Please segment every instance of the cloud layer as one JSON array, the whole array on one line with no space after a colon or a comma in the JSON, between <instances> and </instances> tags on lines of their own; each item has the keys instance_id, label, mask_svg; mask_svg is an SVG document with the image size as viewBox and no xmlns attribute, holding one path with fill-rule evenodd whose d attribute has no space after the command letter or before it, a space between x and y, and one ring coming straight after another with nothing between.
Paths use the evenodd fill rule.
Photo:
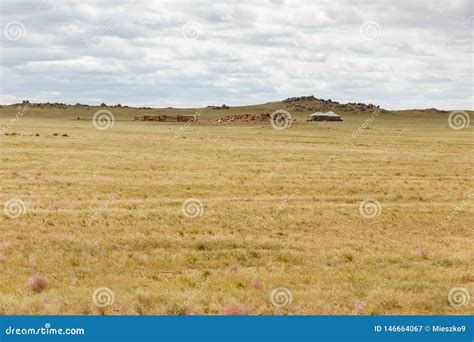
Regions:
<instances>
[{"instance_id":1,"label":"cloud layer","mask_svg":"<svg viewBox=\"0 0 474 342\"><path fill-rule=\"evenodd\" d=\"M310 95L342 101L371 102L387 108L417 108L436 107L444 109L473 109L473 6L470 0L438 1L344 1L219 1L157 2L147 1L120 2L52 1L27 2L6 0L1 3L1 103L10 103L25 99L36 102L45 101L121 104L141 106L201 106L226 103L232 105L261 103L293 96Z\"/></svg>"}]
</instances>

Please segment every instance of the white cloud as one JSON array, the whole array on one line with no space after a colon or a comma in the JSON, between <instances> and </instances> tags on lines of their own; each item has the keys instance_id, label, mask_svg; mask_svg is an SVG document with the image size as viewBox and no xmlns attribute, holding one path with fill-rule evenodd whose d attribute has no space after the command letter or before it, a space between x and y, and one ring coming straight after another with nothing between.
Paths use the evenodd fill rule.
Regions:
<instances>
[{"instance_id":1,"label":"white cloud","mask_svg":"<svg viewBox=\"0 0 474 342\"><path fill-rule=\"evenodd\" d=\"M1 36L1 84L3 101L17 100L98 103L102 102L152 106L195 106L211 104L250 104L309 94L342 101L373 102L387 108L439 107L473 109L472 94L472 7L469 0L439 1L359 1L354 3L333 1L201 2L160 2L138 1L123 2L51 1L31 2L7 0L1 3L1 21L2 31L10 21L20 21L25 27L23 39L9 40L5 33ZM362 39L360 30L362 23L374 21L380 29L374 39ZM197 23L195 40L183 33L183 25L190 22Z\"/></svg>"}]
</instances>

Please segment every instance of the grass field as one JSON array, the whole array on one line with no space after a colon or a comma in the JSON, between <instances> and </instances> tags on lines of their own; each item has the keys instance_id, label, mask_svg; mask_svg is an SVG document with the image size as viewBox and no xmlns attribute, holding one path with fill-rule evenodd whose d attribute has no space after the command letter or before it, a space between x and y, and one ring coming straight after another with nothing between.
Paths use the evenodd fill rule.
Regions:
<instances>
[{"instance_id":1,"label":"grass field","mask_svg":"<svg viewBox=\"0 0 474 342\"><path fill-rule=\"evenodd\" d=\"M130 120L140 110L129 108L106 108L116 116L114 126L102 131L94 128L90 119L99 108L31 108L0 136L1 204L19 198L26 208L18 218L0 214L0 314L370 314L471 314L472 300L461 306L449 305L448 294L455 287L473 293L474 131L472 127L454 131L448 126L447 114L404 111L381 114L356 137L352 135L371 114L343 113L343 123L305 123L306 113L291 113L297 120L290 129L276 130L269 125L209 126L204 120L224 114L279 109L281 102L263 107L232 108L228 112L206 111L196 124L136 122ZM30 291L28 280L38 272L47 277L47 288L40 292ZM15 115L15 107L0 108L2 126ZM103 295L108 306L97 305L97 289L108 288ZM375 212L361 212L360 205L373 200ZM193 198L198 205L183 212L183 201ZM194 110L169 109L161 112L190 113ZM275 298L275 289L286 288ZM77 115L88 120L76 120Z\"/></svg>"}]
</instances>

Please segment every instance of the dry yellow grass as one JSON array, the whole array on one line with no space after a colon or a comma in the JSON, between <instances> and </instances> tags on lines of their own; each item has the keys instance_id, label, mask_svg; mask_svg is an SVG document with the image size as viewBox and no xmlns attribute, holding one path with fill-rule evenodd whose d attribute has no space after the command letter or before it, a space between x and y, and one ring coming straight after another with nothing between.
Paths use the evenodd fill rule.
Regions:
<instances>
[{"instance_id":1,"label":"dry yellow grass","mask_svg":"<svg viewBox=\"0 0 474 342\"><path fill-rule=\"evenodd\" d=\"M90 120L74 121L75 115L90 118L96 109L74 109L33 108L6 131L17 135L0 135L2 204L13 198L21 199L27 208L23 216L14 219L0 214L0 314L175 314L180 313L217 314L471 314L472 302L458 308L449 304L447 297L453 287L465 288L472 294L474 279L472 271L473 219L473 160L474 132L472 127L457 131L448 128L447 115L400 112L381 115L355 139L351 135L370 115L345 113L343 123L307 123L301 120L307 113L301 113L293 127L278 132L270 127L192 125L130 122L137 109L109 108L117 117L114 126L101 132L93 127ZM95 289L106 287L114 293L113 305L101 308L91 301ZM271 304L270 293L279 286L290 290L292 303L280 308ZM193 197L203 204L202 215L194 218L183 216L182 203ZM39 272L48 277L48 287L38 294L27 289L28 278ZM380 202L380 215L369 219L360 214L359 205L369 198ZM14 108L2 108L0 117L5 124L14 114ZM251 108L231 109L230 113L249 112ZM269 105L268 110L278 109L278 105Z\"/></svg>"}]
</instances>

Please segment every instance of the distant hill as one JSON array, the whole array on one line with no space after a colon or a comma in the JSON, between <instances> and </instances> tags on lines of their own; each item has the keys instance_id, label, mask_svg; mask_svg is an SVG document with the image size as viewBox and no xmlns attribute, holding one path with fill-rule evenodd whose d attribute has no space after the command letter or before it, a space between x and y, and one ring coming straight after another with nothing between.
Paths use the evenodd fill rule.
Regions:
<instances>
[{"instance_id":1,"label":"distant hill","mask_svg":"<svg viewBox=\"0 0 474 342\"><path fill-rule=\"evenodd\" d=\"M274 111L283 109L289 111L294 118L302 119L307 117L307 115L317 111L332 111L344 116L361 115L370 115L375 112L379 114L397 114L407 116L415 115L420 116L446 114L450 112L433 108L426 109L388 110L382 108L378 105L361 103L342 103L329 99L321 99L311 95L309 96L293 97L278 101L262 104L242 106L211 105L201 108L171 108L131 107L119 104L113 105L102 104L93 106L79 103L72 105L58 102L36 103L30 103L27 99L20 103L9 105L0 105L0 114L11 115L23 108L27 108L30 115L55 118L61 117L70 119L89 118L99 109L105 109L113 112L117 119L127 120L133 119L135 115L156 115L160 114L171 115L192 115L198 112L201 119L214 119L237 114L253 114L270 113Z\"/></svg>"}]
</instances>

